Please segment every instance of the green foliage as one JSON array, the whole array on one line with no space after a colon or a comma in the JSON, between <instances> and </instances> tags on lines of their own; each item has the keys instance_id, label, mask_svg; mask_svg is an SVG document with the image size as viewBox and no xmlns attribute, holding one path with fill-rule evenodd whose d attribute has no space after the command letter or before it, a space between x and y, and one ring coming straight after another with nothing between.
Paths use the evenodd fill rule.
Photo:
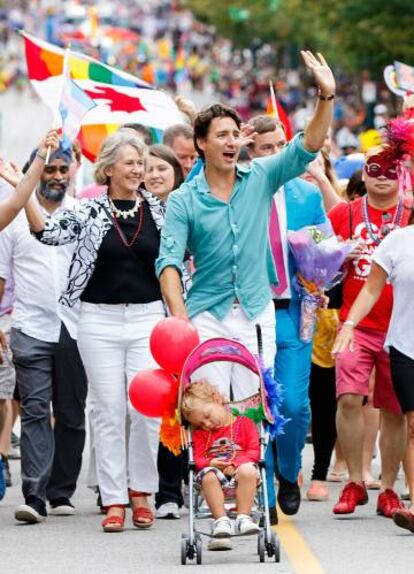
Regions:
<instances>
[{"instance_id":1,"label":"green foliage","mask_svg":"<svg viewBox=\"0 0 414 574\"><path fill-rule=\"evenodd\" d=\"M414 64L414 45L411 39L414 22L414 4L406 0L389 0L385 3L381 0L350 0L340 3L333 3L328 0L320 0L316 3L319 10L326 10L330 4L331 12L327 17L327 23L333 34L333 44L338 54L339 61L347 67L354 70L360 70L366 68L381 73L384 66L396 60L401 60L409 64Z\"/></svg>"},{"instance_id":2,"label":"green foliage","mask_svg":"<svg viewBox=\"0 0 414 574\"><path fill-rule=\"evenodd\" d=\"M248 46L254 38L274 42L279 49L294 45L324 52L334 65L338 65L350 71L356 71L367 68L380 76L384 66L398 59L414 66L414 44L412 37L414 26L414 1L407 0L341 0L264 0L187 0L186 5L194 10L199 17L217 27L219 33L230 38L239 46Z\"/></svg>"}]
</instances>

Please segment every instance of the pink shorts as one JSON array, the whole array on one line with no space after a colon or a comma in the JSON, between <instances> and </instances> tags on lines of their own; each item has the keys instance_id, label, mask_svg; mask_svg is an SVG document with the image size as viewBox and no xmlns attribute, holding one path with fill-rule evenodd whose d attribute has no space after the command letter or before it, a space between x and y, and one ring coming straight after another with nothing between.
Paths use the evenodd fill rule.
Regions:
<instances>
[{"instance_id":1,"label":"pink shorts","mask_svg":"<svg viewBox=\"0 0 414 574\"><path fill-rule=\"evenodd\" d=\"M384 347L386 333L372 330L356 328L354 332L354 347L352 353L349 349L336 356L336 391L337 398L348 393L368 397L369 380L371 372L375 366L375 381L373 399L374 407L383 409L398 414L402 414L399 404L392 385L389 356Z\"/></svg>"}]
</instances>

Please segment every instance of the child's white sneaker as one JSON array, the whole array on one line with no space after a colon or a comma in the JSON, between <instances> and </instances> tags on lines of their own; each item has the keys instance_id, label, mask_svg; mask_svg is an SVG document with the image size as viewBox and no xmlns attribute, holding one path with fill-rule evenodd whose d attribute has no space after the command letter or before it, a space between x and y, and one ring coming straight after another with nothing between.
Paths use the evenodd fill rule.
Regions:
<instances>
[{"instance_id":1,"label":"child's white sneaker","mask_svg":"<svg viewBox=\"0 0 414 574\"><path fill-rule=\"evenodd\" d=\"M250 516L241 514L237 516L235 527L237 533L242 535L246 535L257 534L260 530L259 525L254 522Z\"/></svg>"},{"instance_id":2,"label":"child's white sneaker","mask_svg":"<svg viewBox=\"0 0 414 574\"><path fill-rule=\"evenodd\" d=\"M232 524L230 520L227 516L223 516L214 521L213 525L212 534L212 538L227 538L231 536L233 532Z\"/></svg>"}]
</instances>

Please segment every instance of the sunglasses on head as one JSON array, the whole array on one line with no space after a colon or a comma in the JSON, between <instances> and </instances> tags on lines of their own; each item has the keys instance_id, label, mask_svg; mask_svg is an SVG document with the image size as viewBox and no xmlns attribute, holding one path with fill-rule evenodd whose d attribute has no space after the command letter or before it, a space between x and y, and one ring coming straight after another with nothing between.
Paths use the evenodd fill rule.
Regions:
<instances>
[{"instance_id":1,"label":"sunglasses on head","mask_svg":"<svg viewBox=\"0 0 414 574\"><path fill-rule=\"evenodd\" d=\"M390 180L398 180L398 171L396 163L386 163L368 162L365 166L365 171L369 177L377 178L382 176Z\"/></svg>"},{"instance_id":2,"label":"sunglasses on head","mask_svg":"<svg viewBox=\"0 0 414 574\"><path fill-rule=\"evenodd\" d=\"M69 171L69 166L65 165L58 166L50 165L46 165L44 168L44 172L49 175L55 174L58 170L61 174L67 174Z\"/></svg>"}]
</instances>

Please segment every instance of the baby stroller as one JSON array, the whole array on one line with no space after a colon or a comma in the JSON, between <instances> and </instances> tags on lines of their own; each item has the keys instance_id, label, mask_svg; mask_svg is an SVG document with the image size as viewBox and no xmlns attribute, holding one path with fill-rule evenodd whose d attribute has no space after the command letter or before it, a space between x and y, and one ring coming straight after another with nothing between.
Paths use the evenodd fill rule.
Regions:
<instances>
[{"instance_id":1,"label":"baby stroller","mask_svg":"<svg viewBox=\"0 0 414 574\"><path fill-rule=\"evenodd\" d=\"M266 486L265 465L265 452L269 437L269 433L265 427L266 423L274 423L267 400L262 371L259 362L249 350L239 342L223 338L215 338L206 341L195 348L186 360L179 382L178 409L178 416L181 420L181 400L187 385L191 384L191 376L199 368L212 362L222 361L236 363L246 368L256 375L254 393L249 396L237 401L232 400L231 391L229 406L232 410L237 409L237 414L248 416L254 411L262 413L261 420L258 424L260 443L260 454L259 467L260 481L256 497L256 503L257 507L256 516L261 527L257 537L257 552L260 562L265 562L265 555L280 562L280 545L276 534L270 524L268 499ZM187 436L183 446L188 449L189 480L188 519L188 533L183 533L181 540L181 562L184 566L188 560L196 560L197 565L202 563L202 536L211 537L211 533L198 529L197 519L201 517L199 510L200 496L198 487L195 483L195 468L191 430L188 424L180 420L186 431L182 434ZM259 355L261 346L260 339L260 330L258 327ZM234 534L232 538L242 535Z\"/></svg>"}]
</instances>

